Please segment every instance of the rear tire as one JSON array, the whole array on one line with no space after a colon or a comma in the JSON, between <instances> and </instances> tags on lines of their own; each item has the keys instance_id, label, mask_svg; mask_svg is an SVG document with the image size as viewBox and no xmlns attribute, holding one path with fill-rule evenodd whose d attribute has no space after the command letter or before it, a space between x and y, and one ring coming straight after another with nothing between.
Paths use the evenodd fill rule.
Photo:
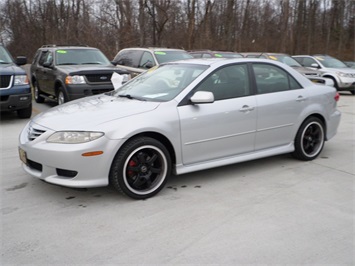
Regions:
<instances>
[{"instance_id":1,"label":"rear tire","mask_svg":"<svg viewBox=\"0 0 355 266\"><path fill-rule=\"evenodd\" d=\"M325 139L325 135L324 126L321 120L315 117L309 117L301 126L298 131L294 143L295 147L295 151L292 153L293 157L294 157L300 160L307 161L315 159L321 152L324 146Z\"/></svg>"},{"instance_id":2,"label":"rear tire","mask_svg":"<svg viewBox=\"0 0 355 266\"><path fill-rule=\"evenodd\" d=\"M116 155L110 170L110 176L109 174L110 183L119 191L134 199L145 199L156 195L165 185L171 173L171 163L170 154L163 144L153 138L145 137L138 137L128 141L121 149L120 149Z\"/></svg>"},{"instance_id":3,"label":"rear tire","mask_svg":"<svg viewBox=\"0 0 355 266\"><path fill-rule=\"evenodd\" d=\"M17 114L19 118L30 118L32 114L32 102L29 106L29 107L22 109L17 110Z\"/></svg>"}]
</instances>

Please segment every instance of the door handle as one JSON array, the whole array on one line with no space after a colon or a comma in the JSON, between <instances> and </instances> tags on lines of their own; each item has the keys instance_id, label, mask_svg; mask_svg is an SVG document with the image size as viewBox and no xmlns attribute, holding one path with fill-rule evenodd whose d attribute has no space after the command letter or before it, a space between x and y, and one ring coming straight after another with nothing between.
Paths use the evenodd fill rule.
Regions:
<instances>
[{"instance_id":1,"label":"door handle","mask_svg":"<svg viewBox=\"0 0 355 266\"><path fill-rule=\"evenodd\" d=\"M254 110L256 108L252 107L247 106L249 105L245 105L240 109L238 110L241 112L242 112L246 113Z\"/></svg>"},{"instance_id":2,"label":"door handle","mask_svg":"<svg viewBox=\"0 0 355 266\"><path fill-rule=\"evenodd\" d=\"M301 102L306 101L306 98L301 95L297 97L296 101Z\"/></svg>"}]
</instances>

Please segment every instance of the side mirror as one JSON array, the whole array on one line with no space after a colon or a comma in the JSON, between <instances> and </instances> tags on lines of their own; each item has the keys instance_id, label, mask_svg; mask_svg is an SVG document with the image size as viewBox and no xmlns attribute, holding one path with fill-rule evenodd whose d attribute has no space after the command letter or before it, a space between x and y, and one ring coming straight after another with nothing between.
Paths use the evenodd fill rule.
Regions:
<instances>
[{"instance_id":1,"label":"side mirror","mask_svg":"<svg viewBox=\"0 0 355 266\"><path fill-rule=\"evenodd\" d=\"M193 94L193 95L190 99L191 103L195 104L199 104L212 103L214 102L214 96L212 92L202 91L197 91L197 92Z\"/></svg>"},{"instance_id":2,"label":"side mirror","mask_svg":"<svg viewBox=\"0 0 355 266\"><path fill-rule=\"evenodd\" d=\"M43 66L47 68L51 68L52 67L52 63L50 62L47 62L43 63Z\"/></svg>"},{"instance_id":3,"label":"side mirror","mask_svg":"<svg viewBox=\"0 0 355 266\"><path fill-rule=\"evenodd\" d=\"M146 63L144 67L147 69L149 69L153 67L153 64L150 62L147 63L147 65Z\"/></svg>"},{"instance_id":4,"label":"side mirror","mask_svg":"<svg viewBox=\"0 0 355 266\"><path fill-rule=\"evenodd\" d=\"M316 63L312 63L311 66L313 68L320 68L320 66Z\"/></svg>"},{"instance_id":5,"label":"side mirror","mask_svg":"<svg viewBox=\"0 0 355 266\"><path fill-rule=\"evenodd\" d=\"M16 59L16 64L20 66L23 65L27 64L27 58L24 56L18 56Z\"/></svg>"},{"instance_id":6,"label":"side mirror","mask_svg":"<svg viewBox=\"0 0 355 266\"><path fill-rule=\"evenodd\" d=\"M111 64L115 66L117 66L117 62L113 61L111 61Z\"/></svg>"}]
</instances>

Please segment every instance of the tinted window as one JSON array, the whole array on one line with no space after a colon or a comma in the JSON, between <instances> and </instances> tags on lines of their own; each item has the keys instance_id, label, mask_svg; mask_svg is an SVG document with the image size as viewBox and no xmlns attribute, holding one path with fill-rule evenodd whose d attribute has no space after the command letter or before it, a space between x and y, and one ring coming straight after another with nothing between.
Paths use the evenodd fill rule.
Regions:
<instances>
[{"instance_id":1,"label":"tinted window","mask_svg":"<svg viewBox=\"0 0 355 266\"><path fill-rule=\"evenodd\" d=\"M314 59L310 58L302 58L302 62L301 64L306 67L313 67L310 65L314 64L318 64Z\"/></svg>"},{"instance_id":2,"label":"tinted window","mask_svg":"<svg viewBox=\"0 0 355 266\"><path fill-rule=\"evenodd\" d=\"M0 46L0 63L11 63L13 62L11 57L5 49L4 47Z\"/></svg>"},{"instance_id":3,"label":"tinted window","mask_svg":"<svg viewBox=\"0 0 355 266\"><path fill-rule=\"evenodd\" d=\"M45 63L51 62L48 60L52 59L52 56L50 52L48 51L43 51L41 55L40 54L39 65L43 66L44 62Z\"/></svg>"},{"instance_id":4,"label":"tinted window","mask_svg":"<svg viewBox=\"0 0 355 266\"><path fill-rule=\"evenodd\" d=\"M139 63L143 53L143 51L139 50L126 50L119 52L114 59L114 61L116 64L123 65L131 67L138 67Z\"/></svg>"},{"instance_id":5,"label":"tinted window","mask_svg":"<svg viewBox=\"0 0 355 266\"><path fill-rule=\"evenodd\" d=\"M258 94L272 93L290 90L297 89L301 88L297 81L288 73L282 69L278 67L272 65L266 64L253 64L253 69L254 71Z\"/></svg>"},{"instance_id":6,"label":"tinted window","mask_svg":"<svg viewBox=\"0 0 355 266\"><path fill-rule=\"evenodd\" d=\"M216 100L220 100L238 97L250 95L250 89L248 75L247 66L244 64L239 64L225 67L216 71L206 79L198 86L197 91L209 91L213 93Z\"/></svg>"},{"instance_id":7,"label":"tinted window","mask_svg":"<svg viewBox=\"0 0 355 266\"><path fill-rule=\"evenodd\" d=\"M139 64L139 68L148 68L152 67L156 65L153 57L151 53L149 52L144 52Z\"/></svg>"}]
</instances>

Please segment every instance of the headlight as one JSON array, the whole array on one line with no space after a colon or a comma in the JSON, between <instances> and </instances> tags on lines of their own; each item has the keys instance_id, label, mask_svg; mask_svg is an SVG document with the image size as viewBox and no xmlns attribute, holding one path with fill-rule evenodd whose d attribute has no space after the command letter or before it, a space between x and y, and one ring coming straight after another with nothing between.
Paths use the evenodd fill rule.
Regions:
<instances>
[{"instance_id":1,"label":"headlight","mask_svg":"<svg viewBox=\"0 0 355 266\"><path fill-rule=\"evenodd\" d=\"M86 84L86 82L84 76L76 75L72 76L67 76L65 82L67 84Z\"/></svg>"},{"instance_id":2,"label":"headlight","mask_svg":"<svg viewBox=\"0 0 355 266\"><path fill-rule=\"evenodd\" d=\"M337 72L337 76L338 75L341 77L352 77L352 74L340 72Z\"/></svg>"},{"instance_id":3,"label":"headlight","mask_svg":"<svg viewBox=\"0 0 355 266\"><path fill-rule=\"evenodd\" d=\"M74 144L89 142L97 139L103 136L105 134L102 132L95 132L75 131L58 131L60 132L56 132L50 136L47 140L47 142L53 143Z\"/></svg>"},{"instance_id":4,"label":"headlight","mask_svg":"<svg viewBox=\"0 0 355 266\"><path fill-rule=\"evenodd\" d=\"M15 86L20 85L25 85L29 84L29 79L28 81L27 75L15 75L14 82L14 84Z\"/></svg>"}]
</instances>

